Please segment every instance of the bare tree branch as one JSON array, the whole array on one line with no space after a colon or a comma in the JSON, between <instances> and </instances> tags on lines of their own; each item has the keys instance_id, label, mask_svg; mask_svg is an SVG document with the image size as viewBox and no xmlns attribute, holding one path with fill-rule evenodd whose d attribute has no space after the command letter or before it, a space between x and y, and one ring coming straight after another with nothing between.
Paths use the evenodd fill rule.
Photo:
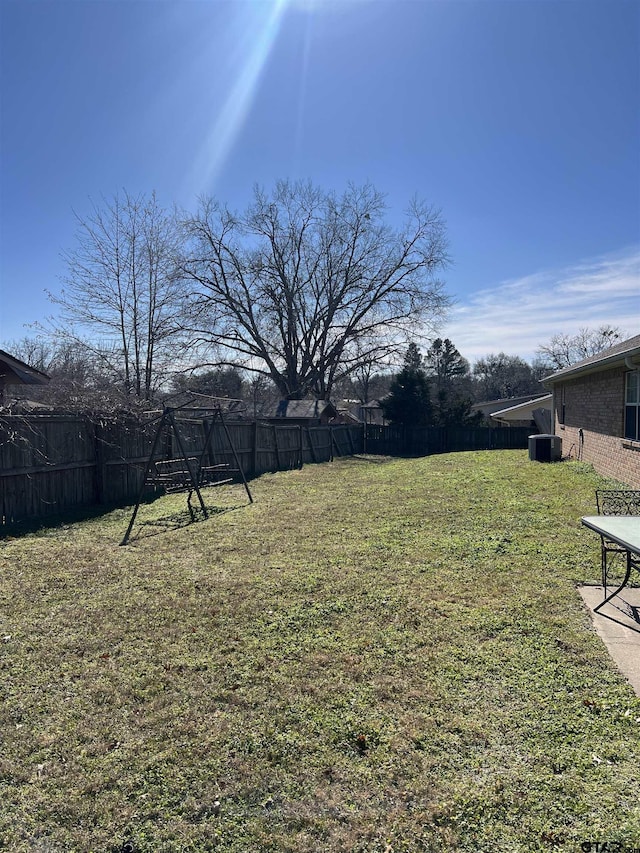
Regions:
<instances>
[{"instance_id":1,"label":"bare tree branch","mask_svg":"<svg viewBox=\"0 0 640 853\"><path fill-rule=\"evenodd\" d=\"M76 246L63 254L67 267L63 290L58 293L49 293L50 300L60 308L60 316L39 329L61 342L86 350L99 360L125 394L149 401L165 379L165 372L175 353L175 343L182 332L181 315L185 288L176 266L180 234L175 216L161 208L155 195L133 197L125 192L95 205L87 218L77 215L78 228Z\"/></svg>"},{"instance_id":2,"label":"bare tree branch","mask_svg":"<svg viewBox=\"0 0 640 853\"><path fill-rule=\"evenodd\" d=\"M349 186L341 198L304 183L279 182L270 195L256 188L252 205L241 215L234 215L212 200L202 200L198 214L184 220L188 241L180 271L195 285L191 324L194 336L243 359L244 367L266 369L282 395L293 399L310 393L327 398L334 384L366 362L376 363L421 329L435 329L450 303L436 274L448 264L445 228L440 212L416 201L410 205L403 230L394 230L384 222L384 197L371 186Z\"/></svg>"},{"instance_id":3,"label":"bare tree branch","mask_svg":"<svg viewBox=\"0 0 640 853\"><path fill-rule=\"evenodd\" d=\"M575 335L563 334L557 334L552 337L547 344L540 346L537 351L538 355L550 364L550 368L558 370L568 367L577 362L590 357L614 345L624 334L620 328L606 324L594 329L583 327Z\"/></svg>"}]
</instances>

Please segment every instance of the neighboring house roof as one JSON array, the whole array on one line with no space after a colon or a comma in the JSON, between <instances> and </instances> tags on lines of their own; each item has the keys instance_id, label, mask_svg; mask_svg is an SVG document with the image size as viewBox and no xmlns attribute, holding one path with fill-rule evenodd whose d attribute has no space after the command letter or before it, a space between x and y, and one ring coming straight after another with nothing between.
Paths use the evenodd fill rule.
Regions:
<instances>
[{"instance_id":1,"label":"neighboring house roof","mask_svg":"<svg viewBox=\"0 0 640 853\"><path fill-rule=\"evenodd\" d=\"M556 372L545 378L542 383L552 385L558 382L577 376L626 365L635 368L640 368L640 335L636 335L597 354Z\"/></svg>"},{"instance_id":2,"label":"neighboring house roof","mask_svg":"<svg viewBox=\"0 0 640 853\"><path fill-rule=\"evenodd\" d=\"M520 404L492 413L490 417L501 423L511 424L526 421L533 421L540 432L545 433L550 432L552 423L553 395L549 394L542 397L537 397Z\"/></svg>"},{"instance_id":3,"label":"neighboring house roof","mask_svg":"<svg viewBox=\"0 0 640 853\"><path fill-rule=\"evenodd\" d=\"M533 411L542 408L551 411L553 394L546 394L545 396L534 398L522 403L491 413L491 417L497 420L502 420L507 421L533 419Z\"/></svg>"},{"instance_id":4,"label":"neighboring house roof","mask_svg":"<svg viewBox=\"0 0 640 853\"><path fill-rule=\"evenodd\" d=\"M47 413L52 411L51 405L27 399L13 399L7 400L5 399L2 403L3 414L5 411L9 414Z\"/></svg>"},{"instance_id":5,"label":"neighboring house roof","mask_svg":"<svg viewBox=\"0 0 640 853\"><path fill-rule=\"evenodd\" d=\"M547 396L548 391L543 391L538 394L530 394L526 396L508 398L504 398L496 400L485 401L474 404L470 407L472 412L482 412L486 417L496 412L524 403Z\"/></svg>"},{"instance_id":6,"label":"neighboring house roof","mask_svg":"<svg viewBox=\"0 0 640 853\"><path fill-rule=\"evenodd\" d=\"M337 415L337 411L333 405L328 401L324 400L310 400L281 400L277 405L275 411L269 413L268 417L292 419L317 419L323 416L334 417Z\"/></svg>"},{"instance_id":7,"label":"neighboring house roof","mask_svg":"<svg viewBox=\"0 0 640 853\"><path fill-rule=\"evenodd\" d=\"M44 373L30 366L4 351L0 349L0 388L9 385L42 385L46 384L50 381L50 377Z\"/></svg>"}]
</instances>

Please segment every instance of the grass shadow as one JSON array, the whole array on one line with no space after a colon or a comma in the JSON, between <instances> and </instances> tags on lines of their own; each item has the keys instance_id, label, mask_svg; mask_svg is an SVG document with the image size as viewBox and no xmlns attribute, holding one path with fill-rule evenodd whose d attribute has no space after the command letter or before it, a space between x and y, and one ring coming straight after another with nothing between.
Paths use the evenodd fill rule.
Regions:
<instances>
[{"instance_id":1,"label":"grass shadow","mask_svg":"<svg viewBox=\"0 0 640 853\"><path fill-rule=\"evenodd\" d=\"M0 524L0 542L5 539L17 539L33 534L49 533L58 528L64 528L73 525L101 518L117 510L121 510L131 505L130 502L118 502L71 509L39 518ZM151 503L156 497L145 498L141 505Z\"/></svg>"},{"instance_id":2,"label":"grass shadow","mask_svg":"<svg viewBox=\"0 0 640 853\"><path fill-rule=\"evenodd\" d=\"M391 456L368 454L352 454L349 458L359 462L363 462L376 465L381 464L386 464L392 461L392 457Z\"/></svg>"},{"instance_id":3,"label":"grass shadow","mask_svg":"<svg viewBox=\"0 0 640 853\"><path fill-rule=\"evenodd\" d=\"M137 525L137 534L132 531L127 544L129 544L190 526L207 520L213 517L244 508L245 505L237 505L228 507L207 506L207 515L205 516L200 507L188 508L158 518L140 521Z\"/></svg>"}]
</instances>

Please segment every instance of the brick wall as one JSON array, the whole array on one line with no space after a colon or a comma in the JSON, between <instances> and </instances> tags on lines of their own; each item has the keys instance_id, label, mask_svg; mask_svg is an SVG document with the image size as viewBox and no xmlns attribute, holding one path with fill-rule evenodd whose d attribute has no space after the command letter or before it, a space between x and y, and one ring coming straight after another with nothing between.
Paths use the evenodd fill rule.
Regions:
<instances>
[{"instance_id":1,"label":"brick wall","mask_svg":"<svg viewBox=\"0 0 640 853\"><path fill-rule=\"evenodd\" d=\"M604 476L616 479L634 488L640 488L640 442L631 442L624 439L624 368L617 368L567 380L554 386L554 432L562 438L562 454L592 464L597 472ZM561 419L564 406L564 425Z\"/></svg>"}]
</instances>

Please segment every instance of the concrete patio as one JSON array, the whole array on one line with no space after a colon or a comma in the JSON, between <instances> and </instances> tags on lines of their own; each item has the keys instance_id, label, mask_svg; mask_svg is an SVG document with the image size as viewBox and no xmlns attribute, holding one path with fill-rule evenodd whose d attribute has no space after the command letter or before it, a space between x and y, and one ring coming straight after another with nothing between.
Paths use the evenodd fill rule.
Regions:
<instances>
[{"instance_id":1,"label":"concrete patio","mask_svg":"<svg viewBox=\"0 0 640 853\"><path fill-rule=\"evenodd\" d=\"M594 609L603 599L604 595L602 586L582 586L577 589L591 614L594 628L605 644L611 656L622 673L627 678L636 694L640 697L640 588L625 588L622 593L598 612L594 614Z\"/></svg>"}]
</instances>

